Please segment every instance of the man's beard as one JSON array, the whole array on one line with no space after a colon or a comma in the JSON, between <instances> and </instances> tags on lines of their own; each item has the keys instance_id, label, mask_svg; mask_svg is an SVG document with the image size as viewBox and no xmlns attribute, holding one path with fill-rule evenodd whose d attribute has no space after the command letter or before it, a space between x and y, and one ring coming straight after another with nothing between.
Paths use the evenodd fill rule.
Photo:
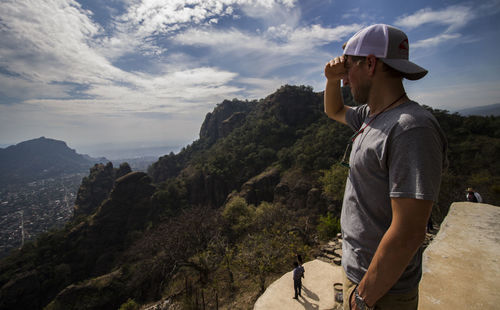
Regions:
<instances>
[{"instance_id":1,"label":"man's beard","mask_svg":"<svg viewBox=\"0 0 500 310\"><path fill-rule=\"evenodd\" d=\"M368 101L369 96L371 89L371 83L370 81L367 81L360 83L356 89L355 93L354 90L351 85L351 92L355 101L361 104L366 104Z\"/></svg>"}]
</instances>

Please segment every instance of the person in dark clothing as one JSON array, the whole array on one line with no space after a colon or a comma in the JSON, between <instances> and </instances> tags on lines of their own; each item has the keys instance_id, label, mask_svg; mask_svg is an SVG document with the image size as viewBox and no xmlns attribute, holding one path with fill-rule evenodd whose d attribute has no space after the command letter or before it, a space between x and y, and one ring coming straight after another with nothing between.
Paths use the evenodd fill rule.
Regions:
<instances>
[{"instance_id":1,"label":"person in dark clothing","mask_svg":"<svg viewBox=\"0 0 500 310\"><path fill-rule=\"evenodd\" d=\"M304 276L304 269L298 262L294 262L293 278L294 282L294 290L295 294L293 298L298 300L298 296L301 296L301 287L302 285L301 280Z\"/></svg>"},{"instance_id":2,"label":"person in dark clothing","mask_svg":"<svg viewBox=\"0 0 500 310\"><path fill-rule=\"evenodd\" d=\"M469 187L466 191L466 200L470 202L473 202L478 203L476 202L482 203L483 201L481 195L475 191L474 190L474 189Z\"/></svg>"}]
</instances>

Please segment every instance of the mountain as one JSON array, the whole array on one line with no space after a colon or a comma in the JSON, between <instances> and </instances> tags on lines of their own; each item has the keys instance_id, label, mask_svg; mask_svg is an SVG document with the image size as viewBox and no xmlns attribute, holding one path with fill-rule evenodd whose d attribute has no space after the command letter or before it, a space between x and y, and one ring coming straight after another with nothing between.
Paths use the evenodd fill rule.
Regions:
<instances>
[{"instance_id":1,"label":"mountain","mask_svg":"<svg viewBox=\"0 0 500 310\"><path fill-rule=\"evenodd\" d=\"M200 137L177 154L171 153L163 156L150 167L147 173L130 171L130 167L124 164L115 169L111 163L95 165L81 184L75 208L75 217L62 229L49 232L0 261L0 309L119 309L133 309L157 301L174 309L198 309L203 308L248 309L269 283L289 270L296 255L300 253L305 261L317 256L321 242L337 234L344 186L348 171L338 163L352 134L350 129L327 118L323 111L323 93L314 93L311 87L286 85L263 99L251 101L233 99L221 102L206 117L200 129ZM433 209L432 218L437 225L446 214L452 201L463 200L463 191L468 185L478 190L486 201L500 200L500 164L492 160L500 151L500 117L467 117L427 108L436 116L449 140L450 167L443 175L439 200ZM346 90L346 102L351 103Z\"/></svg>"},{"instance_id":2,"label":"mountain","mask_svg":"<svg viewBox=\"0 0 500 310\"><path fill-rule=\"evenodd\" d=\"M500 103L496 103L496 104L489 105L470 108L463 109L455 111L459 114L465 116L469 116L473 115L478 116L500 116Z\"/></svg>"},{"instance_id":3,"label":"mountain","mask_svg":"<svg viewBox=\"0 0 500 310\"><path fill-rule=\"evenodd\" d=\"M55 177L64 174L68 174L82 172L87 172L90 167L95 163L101 161L107 161L105 158L97 159L92 158L86 155L80 155L74 150L68 147L65 142L43 137L26 141L8 147L4 149L0 149L0 184L17 183L25 183L40 179Z\"/></svg>"}]
</instances>

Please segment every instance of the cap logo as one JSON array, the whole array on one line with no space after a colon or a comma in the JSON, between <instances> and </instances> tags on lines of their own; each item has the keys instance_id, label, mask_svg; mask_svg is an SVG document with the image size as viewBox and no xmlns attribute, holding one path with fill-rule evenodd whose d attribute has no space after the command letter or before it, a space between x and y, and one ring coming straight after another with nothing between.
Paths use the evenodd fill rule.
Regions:
<instances>
[{"instance_id":1,"label":"cap logo","mask_svg":"<svg viewBox=\"0 0 500 310\"><path fill-rule=\"evenodd\" d=\"M398 47L399 47L399 52L401 56L406 56L404 57L408 58L409 52L409 44L407 38L400 43Z\"/></svg>"}]
</instances>

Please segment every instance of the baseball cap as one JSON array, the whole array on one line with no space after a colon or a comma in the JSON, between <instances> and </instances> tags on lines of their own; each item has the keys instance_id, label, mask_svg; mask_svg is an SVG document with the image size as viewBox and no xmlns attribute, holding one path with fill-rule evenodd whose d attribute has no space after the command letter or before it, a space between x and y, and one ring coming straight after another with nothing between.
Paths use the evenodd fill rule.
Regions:
<instances>
[{"instance_id":1,"label":"baseball cap","mask_svg":"<svg viewBox=\"0 0 500 310\"><path fill-rule=\"evenodd\" d=\"M402 73L403 77L412 80L417 80L425 76L428 72L427 70L410 61L409 60L409 43L406 34L401 30L392 26L384 24L374 24L359 31L353 36L349 40L346 44L344 51L344 55L361 56L367 56L372 54L390 67Z\"/></svg>"}]
</instances>

